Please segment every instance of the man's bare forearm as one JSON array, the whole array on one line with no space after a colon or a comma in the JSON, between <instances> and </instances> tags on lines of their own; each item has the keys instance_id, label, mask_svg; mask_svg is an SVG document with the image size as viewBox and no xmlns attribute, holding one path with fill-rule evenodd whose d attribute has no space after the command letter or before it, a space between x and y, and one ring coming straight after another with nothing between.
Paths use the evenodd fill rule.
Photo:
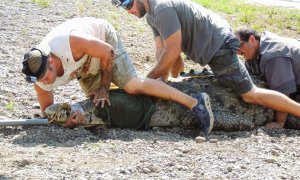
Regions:
<instances>
[{"instance_id":1,"label":"man's bare forearm","mask_svg":"<svg viewBox=\"0 0 300 180\"><path fill-rule=\"evenodd\" d=\"M156 79L160 77L165 73L169 72L172 66L179 56L177 54L170 51L168 51L164 50L161 54L160 58L157 62L153 69L148 73L147 77L149 78Z\"/></svg>"},{"instance_id":2,"label":"man's bare forearm","mask_svg":"<svg viewBox=\"0 0 300 180\"><path fill-rule=\"evenodd\" d=\"M287 119L288 113L277 111L275 113L275 122L280 123L278 124L282 125L283 128L285 124Z\"/></svg>"},{"instance_id":3,"label":"man's bare forearm","mask_svg":"<svg viewBox=\"0 0 300 180\"><path fill-rule=\"evenodd\" d=\"M111 50L110 55L109 54L107 61L106 59L106 63L100 64L102 65L101 68L101 77L100 88L105 89L107 91L109 90L111 82L112 76L112 68L114 60L114 52L115 51Z\"/></svg>"},{"instance_id":4,"label":"man's bare forearm","mask_svg":"<svg viewBox=\"0 0 300 180\"><path fill-rule=\"evenodd\" d=\"M42 89L36 84L34 84L34 87L37 95L37 99L40 105L41 112L43 113L46 108L54 103L54 95L52 91L46 91Z\"/></svg>"}]
</instances>

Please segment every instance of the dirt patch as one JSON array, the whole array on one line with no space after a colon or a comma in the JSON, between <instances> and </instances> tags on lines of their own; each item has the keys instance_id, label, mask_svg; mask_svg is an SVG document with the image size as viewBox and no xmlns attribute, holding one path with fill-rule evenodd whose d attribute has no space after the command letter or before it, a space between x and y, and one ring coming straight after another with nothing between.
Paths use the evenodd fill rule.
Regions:
<instances>
[{"instance_id":1,"label":"dirt patch","mask_svg":"<svg viewBox=\"0 0 300 180\"><path fill-rule=\"evenodd\" d=\"M300 179L300 172L300 147L299 131L288 130L270 131L259 129L252 132L238 132L234 133L214 132L206 139L197 138L200 143L193 141L198 132L182 129L167 129L155 128L149 131L136 131L116 129L112 129L96 136L83 128L67 129L56 126L41 126L37 127L12 127L0 128L0 179L140 179L144 178L151 179ZM125 12L110 5L110 1L98 0L94 1L86 0L52 0L49 7L43 8L29 0L19 0L15 1L4 0L0 1L0 93L0 119L29 118L40 115L35 94L32 85L25 82L20 70L24 52L38 44L45 34L53 27L73 17L88 16L93 16L105 18L114 25L121 35L125 45L138 71L140 76L144 76L154 63L154 44L152 35L144 20L129 16ZM73 103L85 98L75 80L67 86L56 88L55 93L56 102L68 102ZM186 69L200 67L191 63L186 65Z\"/></svg>"}]
</instances>

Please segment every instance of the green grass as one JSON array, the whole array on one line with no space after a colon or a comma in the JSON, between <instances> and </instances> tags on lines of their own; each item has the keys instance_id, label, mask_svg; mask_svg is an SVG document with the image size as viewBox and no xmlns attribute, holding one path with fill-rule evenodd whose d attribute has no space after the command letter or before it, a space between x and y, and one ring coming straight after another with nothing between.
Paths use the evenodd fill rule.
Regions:
<instances>
[{"instance_id":1,"label":"green grass","mask_svg":"<svg viewBox=\"0 0 300 180\"><path fill-rule=\"evenodd\" d=\"M51 0L33 0L31 1L37 4L41 7L46 7L50 6L51 2Z\"/></svg>"},{"instance_id":2,"label":"green grass","mask_svg":"<svg viewBox=\"0 0 300 180\"><path fill-rule=\"evenodd\" d=\"M194 0L194 1L215 12L226 17L233 29L237 29L238 27L246 25L250 26L259 31L268 30L279 34L283 34L288 35L294 37L300 37L300 10L280 7L260 6L253 5L246 3L242 0Z\"/></svg>"},{"instance_id":3,"label":"green grass","mask_svg":"<svg viewBox=\"0 0 300 180\"><path fill-rule=\"evenodd\" d=\"M79 5L78 10L79 8L79 13L81 16L90 9L91 9L92 5L93 5L93 1L91 0L83 0Z\"/></svg>"},{"instance_id":4,"label":"green grass","mask_svg":"<svg viewBox=\"0 0 300 180\"><path fill-rule=\"evenodd\" d=\"M14 111L15 109L15 103L12 101L8 102L5 106L6 110L10 111Z\"/></svg>"}]
</instances>

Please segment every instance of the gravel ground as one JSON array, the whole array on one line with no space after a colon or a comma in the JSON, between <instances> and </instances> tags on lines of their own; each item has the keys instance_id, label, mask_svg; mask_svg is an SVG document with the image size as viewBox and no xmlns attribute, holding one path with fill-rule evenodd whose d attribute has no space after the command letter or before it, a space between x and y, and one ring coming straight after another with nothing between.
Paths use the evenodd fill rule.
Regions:
<instances>
[{"instance_id":1,"label":"gravel ground","mask_svg":"<svg viewBox=\"0 0 300 180\"><path fill-rule=\"evenodd\" d=\"M23 127L0 127L0 179L273 179L300 179L300 131L290 130L283 130L271 131L260 127L251 132L214 132L206 138L199 136L196 131L176 128L172 129L155 128L149 131L137 131L117 129L111 129L104 132L100 135L95 135L82 128L66 129L53 125L49 126ZM38 44L44 35L53 27L73 17L88 16L102 17L112 23L120 33L138 71L141 76L145 75L154 62L154 54L152 36L150 31L144 20L139 20L111 6L109 1L75 0L71 1L61 0L50 0L50 6L44 8L28 0L0 0L0 84L0 119L32 118L40 115L33 87L24 81L24 78L20 71L23 54L32 47ZM67 86L56 88L56 103L65 101L73 103L85 98L76 81ZM193 64L187 64L186 69L197 67Z\"/></svg>"}]
</instances>

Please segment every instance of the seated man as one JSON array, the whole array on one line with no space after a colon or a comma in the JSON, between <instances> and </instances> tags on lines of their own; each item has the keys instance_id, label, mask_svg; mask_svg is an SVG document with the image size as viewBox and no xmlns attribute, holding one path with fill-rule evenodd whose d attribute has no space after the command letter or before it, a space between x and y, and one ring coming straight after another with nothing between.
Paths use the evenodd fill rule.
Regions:
<instances>
[{"instance_id":1,"label":"seated man","mask_svg":"<svg viewBox=\"0 0 300 180\"><path fill-rule=\"evenodd\" d=\"M243 27L236 31L235 34L238 38L240 42L240 47L238 51L240 55L244 56L245 60L246 67L249 72L256 75L264 77L268 84L271 89L278 91L294 99L295 96L299 90L300 80L300 41L293 39L281 37L277 35L267 31L260 33L251 28ZM284 112L276 111L275 117L275 121L267 124L266 126L270 128L283 128L285 124L288 113Z\"/></svg>"},{"instance_id":2,"label":"seated man","mask_svg":"<svg viewBox=\"0 0 300 180\"><path fill-rule=\"evenodd\" d=\"M192 111L204 133L207 134L212 130L214 119L211 109L209 96L203 92L194 98L175 89L159 81L151 79L141 79L136 77L136 73L132 63L117 33L111 24L101 19L87 17L85 18L76 18L68 21L51 30L46 36L38 47L30 50L24 57L22 72L28 77L27 79L35 82L34 86L36 91L38 100L40 104L42 113L49 106L53 104L54 100L53 88L66 84L73 79L77 79L86 95L93 96L93 101L97 107L100 102L101 107L104 107L105 102L110 106L109 93L108 92L111 82L123 89L130 94L144 94L167 100L171 100L183 105ZM82 113L78 109L69 117L72 119L81 119Z\"/></svg>"}]
</instances>

